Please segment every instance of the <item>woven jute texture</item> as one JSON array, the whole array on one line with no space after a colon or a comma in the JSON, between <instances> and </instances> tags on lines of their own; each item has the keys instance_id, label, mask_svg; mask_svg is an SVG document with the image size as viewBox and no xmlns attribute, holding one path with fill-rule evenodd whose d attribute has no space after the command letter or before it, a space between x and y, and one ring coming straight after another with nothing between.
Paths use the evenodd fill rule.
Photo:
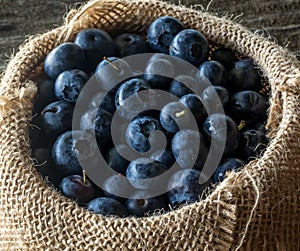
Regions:
<instances>
[{"instance_id":1,"label":"woven jute texture","mask_svg":"<svg viewBox=\"0 0 300 251\"><path fill-rule=\"evenodd\" d=\"M155 1L103 0L89 2L80 9L71 11L67 17L64 25L28 41L10 62L1 80L0 103L0 250L171 250L300 250L300 148L300 65L293 55L276 44L250 32L232 21L211 15L197 10ZM233 173L214 189L205 200L178 209L165 214L144 218L116 218L97 215L78 207L76 203L64 197L46 184L35 169L33 161L30 157L29 133L32 105L37 88L32 80L42 72L42 62L50 51L64 41L72 41L80 30L90 27L102 28L113 35L123 32L135 32L144 34L150 23L158 17L168 15L179 18L186 27L193 28L203 32L210 42L234 49L242 55L250 57L260 66L270 85L270 107L268 121L271 141L263 156L251 162L240 172Z\"/></svg>"}]
</instances>

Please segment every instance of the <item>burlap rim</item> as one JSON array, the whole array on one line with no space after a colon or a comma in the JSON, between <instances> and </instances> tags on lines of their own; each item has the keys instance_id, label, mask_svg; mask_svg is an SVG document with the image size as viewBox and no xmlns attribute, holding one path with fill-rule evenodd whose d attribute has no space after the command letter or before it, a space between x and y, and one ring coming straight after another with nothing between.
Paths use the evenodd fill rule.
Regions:
<instances>
[{"instance_id":1,"label":"burlap rim","mask_svg":"<svg viewBox=\"0 0 300 251\"><path fill-rule=\"evenodd\" d=\"M215 250L226 250L234 247L238 249L243 243L260 199L261 193L270 188L263 180L273 180L277 170L273 165L278 158L282 159L280 147L294 137L293 129L299 120L298 106L295 102L295 95L299 101L300 85L300 65L295 56L273 42L269 42L265 38L255 35L240 25L226 19L214 16L208 13L159 1L95 0L88 3L78 10L72 10L67 17L64 25L28 41L10 62L1 81L0 114L0 121L2 130L7 127L17 128L11 125L12 121L21 128L16 129L22 137L18 140L10 139L9 149L1 150L1 172L8 174L5 165L11 165L11 171L15 171L13 180L18 178L22 180L25 172L30 189L26 192L39 191L44 196L39 198L39 202L44 205L50 204L56 211L47 213L52 214L59 213L63 216L69 215L70 219L60 219L52 215L53 225L62 223L67 230L67 224L75 225L74 220L81 222L88 221L97 222L106 228L108 234L96 232L103 242L117 225L122 227L127 231L131 229L136 233L134 237L140 244L138 249L145 245L144 240L147 236L151 239L150 244L157 246L158 241L165 241L164 237L156 239L157 225L163 228L162 224L176 223L185 228L177 231L182 235L185 229L185 237L193 240L195 251L199 240L189 236L189 226L193 222L186 222L186 215L193 216L196 220L201 218L199 214L208 213L203 216L207 221L202 220L197 226L211 239L201 239L201 247L208 247L212 244L216 246ZM130 218L122 219L105 217L88 212L80 208L73 202L50 189L35 171L28 142L28 131L31 115L32 104L36 91L36 86L29 78L41 72L41 65L47 54L59 44L65 41L72 41L77 33L81 30L90 27L96 27L101 28L112 34L116 31L144 33L147 26L156 18L165 15L169 15L179 18L187 27L200 30L209 40L237 51L252 58L261 67L271 86L270 109L268 121L270 132L271 142L263 156L251 162L241 172L233 173L202 201L165 214L146 218ZM239 203L246 198L250 212L245 219L240 220L241 210ZM89 224L83 224L80 230L76 229L75 233L90 233L98 230ZM22 223L23 234L29 228L29 237L36 238L36 230L26 223ZM29 196L19 202L17 207L22 208L33 204ZM1 205L5 215L10 217L9 205ZM22 221L24 213L14 215L16 222ZM170 250L177 247L174 242L164 244ZM210 224L213 220L216 229L215 233L210 233ZM140 15L141 8L149 10L146 16ZM6 139L15 137L14 132L9 132ZM19 236L28 246L28 237ZM237 236L236 229L242 230L243 235ZM9 154L14 151L14 164ZM131 237L127 233L123 233L125 239ZM290 161L291 156L285 156L286 161ZM182 240L177 246L184 245ZM149 236L149 231L153 233L153 237ZM43 226L49 223L38 223ZM59 204L59 208L52 205ZM48 239L52 235L46 234ZM47 198L53 199L48 202ZM217 236L222 237L214 240Z\"/></svg>"}]
</instances>

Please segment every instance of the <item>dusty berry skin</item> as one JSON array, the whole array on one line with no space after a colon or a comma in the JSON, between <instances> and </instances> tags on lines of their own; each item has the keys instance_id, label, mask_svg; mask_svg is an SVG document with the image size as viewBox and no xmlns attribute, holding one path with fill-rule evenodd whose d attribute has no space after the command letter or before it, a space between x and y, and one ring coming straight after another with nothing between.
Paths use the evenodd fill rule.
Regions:
<instances>
[{"instance_id":1,"label":"dusty berry skin","mask_svg":"<svg viewBox=\"0 0 300 251\"><path fill-rule=\"evenodd\" d=\"M168 185L168 197L171 205L174 206L187 203L191 203L199 201L204 189L208 187L211 182L210 180L203 184L199 184L200 171L193 169L186 169L184 170L180 170L173 174L169 180Z\"/></svg>"},{"instance_id":2,"label":"dusty berry skin","mask_svg":"<svg viewBox=\"0 0 300 251\"><path fill-rule=\"evenodd\" d=\"M130 160L127 159L126 156L130 156L130 157L134 154L130 148L127 144L119 144L121 145L112 146L108 152L107 156L105 158L107 162L108 165L115 171L123 175L126 175L126 171L127 167L130 163Z\"/></svg>"},{"instance_id":3,"label":"dusty berry skin","mask_svg":"<svg viewBox=\"0 0 300 251\"><path fill-rule=\"evenodd\" d=\"M47 105L57 100L56 99L54 92L54 80L50 79L46 78L48 79L43 79L37 82L38 90L37 94L35 98L34 103L33 113L38 113Z\"/></svg>"},{"instance_id":4,"label":"dusty berry skin","mask_svg":"<svg viewBox=\"0 0 300 251\"><path fill-rule=\"evenodd\" d=\"M31 157L33 158L35 166L38 171L42 176L42 177L47 179L49 181L56 187L58 187L63 177L61 173L59 172L54 163L51 154L51 150L47 148L36 148L38 149L33 149Z\"/></svg>"},{"instance_id":5,"label":"dusty berry skin","mask_svg":"<svg viewBox=\"0 0 300 251\"><path fill-rule=\"evenodd\" d=\"M244 131L241 135L240 151L242 158L246 159L247 160L252 157L255 158L260 156L260 155L266 147L268 143L267 137L263 131L261 131L253 129L251 129Z\"/></svg>"},{"instance_id":6,"label":"dusty berry skin","mask_svg":"<svg viewBox=\"0 0 300 251\"><path fill-rule=\"evenodd\" d=\"M133 187L137 188L138 189L148 189L152 186L155 185L152 180L148 179L153 178L160 175L166 171L167 169L165 165L158 161L154 161L150 159L146 158L140 158L131 162L128 166L126 172L126 176Z\"/></svg>"},{"instance_id":7,"label":"dusty berry skin","mask_svg":"<svg viewBox=\"0 0 300 251\"><path fill-rule=\"evenodd\" d=\"M235 57L235 56L233 51L231 49L227 48L218 48L212 52L211 59L219 62L225 67L227 71L230 71L232 68L235 62L239 60Z\"/></svg>"},{"instance_id":8,"label":"dusty berry skin","mask_svg":"<svg viewBox=\"0 0 300 251\"><path fill-rule=\"evenodd\" d=\"M160 116L160 122L163 128L168 132L172 133L176 133L178 130L186 128L190 128L191 124L192 114L188 107L183 104L180 102L171 102L166 105L161 109Z\"/></svg>"},{"instance_id":9,"label":"dusty berry skin","mask_svg":"<svg viewBox=\"0 0 300 251\"><path fill-rule=\"evenodd\" d=\"M54 140L61 134L69 130L71 130L72 126L72 121L74 106L67 102L63 101L56 101L54 102L49 104L45 107L43 109L40 114L41 120L41 130L49 137Z\"/></svg>"},{"instance_id":10,"label":"dusty berry skin","mask_svg":"<svg viewBox=\"0 0 300 251\"><path fill-rule=\"evenodd\" d=\"M112 115L116 111L115 100L115 93L112 92L100 91L94 95L90 100L88 104L88 107L91 108L101 108L111 113Z\"/></svg>"},{"instance_id":11,"label":"dusty berry skin","mask_svg":"<svg viewBox=\"0 0 300 251\"><path fill-rule=\"evenodd\" d=\"M113 198L121 202L125 202L125 201L135 190L129 182L127 178L124 176L120 174L116 174L109 177L104 181L103 186L102 185L104 195L108 197ZM121 192L124 197L122 197L118 196Z\"/></svg>"},{"instance_id":12,"label":"dusty berry skin","mask_svg":"<svg viewBox=\"0 0 300 251\"><path fill-rule=\"evenodd\" d=\"M85 111L81 117L80 122L80 130L84 131L93 132L95 131L95 123L98 110L97 108L91 108L86 111Z\"/></svg>"},{"instance_id":13,"label":"dusty berry skin","mask_svg":"<svg viewBox=\"0 0 300 251\"><path fill-rule=\"evenodd\" d=\"M243 59L236 62L235 62L233 67L229 73L229 86L228 86L232 92L236 92L248 90L257 91L255 92L259 91L262 85L261 80L261 78L258 70L257 67L251 59Z\"/></svg>"},{"instance_id":14,"label":"dusty berry skin","mask_svg":"<svg viewBox=\"0 0 300 251\"><path fill-rule=\"evenodd\" d=\"M66 177L60 182L59 188L63 195L67 197L72 199L81 204L87 203L93 199L95 195L95 190L93 186L89 180L87 179L84 181L83 177L80 175L71 175Z\"/></svg>"},{"instance_id":15,"label":"dusty berry skin","mask_svg":"<svg viewBox=\"0 0 300 251\"><path fill-rule=\"evenodd\" d=\"M199 71L197 73L197 77L201 82L201 79L206 78L209 80L212 85L222 86L226 87L227 85L227 72L225 68L220 62L212 60L208 61L206 61L202 63L199 67Z\"/></svg>"},{"instance_id":16,"label":"dusty berry skin","mask_svg":"<svg viewBox=\"0 0 300 251\"><path fill-rule=\"evenodd\" d=\"M95 28L89 28L79 32L76 37L74 43L81 47L83 49L86 59L87 64L85 68L86 68L88 72L94 72L96 67L103 59L103 57L108 57L112 56L116 54L116 50L115 46L111 37L108 33L103 30Z\"/></svg>"},{"instance_id":17,"label":"dusty berry skin","mask_svg":"<svg viewBox=\"0 0 300 251\"><path fill-rule=\"evenodd\" d=\"M152 22L147 31L147 36L148 42L153 51L155 52L168 54L169 52L169 47L171 43L171 42L174 38L180 31L184 29L184 27L182 23L177 19L173 17L168 16L164 16L157 19L153 22Z\"/></svg>"},{"instance_id":18,"label":"dusty berry skin","mask_svg":"<svg viewBox=\"0 0 300 251\"><path fill-rule=\"evenodd\" d=\"M108 57L105 61L105 59L100 62L97 67L95 73L95 77L96 79L99 83L102 89L106 91L110 91L116 86L125 80L131 77L132 77L133 70L132 69L130 65L125 61L117 57Z\"/></svg>"},{"instance_id":19,"label":"dusty berry skin","mask_svg":"<svg viewBox=\"0 0 300 251\"><path fill-rule=\"evenodd\" d=\"M44 62L44 68L45 72L51 79L55 80L59 75L61 73L67 70L74 69L79 69L83 70L84 69L85 61L85 57L84 52L81 47L80 47L74 43L68 42L66 42L53 49L47 56Z\"/></svg>"},{"instance_id":20,"label":"dusty berry skin","mask_svg":"<svg viewBox=\"0 0 300 251\"><path fill-rule=\"evenodd\" d=\"M175 70L173 64L168 60L162 59L158 59L147 64L144 74L144 78L151 87L157 89L168 90L173 77L175 76ZM165 76L167 72L168 76Z\"/></svg>"},{"instance_id":21,"label":"dusty berry skin","mask_svg":"<svg viewBox=\"0 0 300 251\"><path fill-rule=\"evenodd\" d=\"M156 119L152 117L148 116L143 116L145 117L140 117L136 118L130 122L127 128L126 133L126 138L128 145L129 145L136 151L141 153L145 153L149 151L153 151L158 148L163 146L160 145L160 140L154 137L152 137L156 130L157 131L161 131L162 129L160 122Z\"/></svg>"},{"instance_id":22,"label":"dusty berry skin","mask_svg":"<svg viewBox=\"0 0 300 251\"><path fill-rule=\"evenodd\" d=\"M181 97L179 101L180 102L183 104L190 110L194 117L198 125L200 125L204 120L206 116L207 115L206 110L202 102L200 97L198 95L191 93L193 94L188 94Z\"/></svg>"},{"instance_id":23,"label":"dusty berry skin","mask_svg":"<svg viewBox=\"0 0 300 251\"><path fill-rule=\"evenodd\" d=\"M112 198L104 197L98 197L100 198L93 199L93 200L89 202L87 209L97 214L100 214L106 216L115 216L124 217L129 216L129 214L127 210L122 204L122 203Z\"/></svg>"},{"instance_id":24,"label":"dusty berry skin","mask_svg":"<svg viewBox=\"0 0 300 251\"><path fill-rule=\"evenodd\" d=\"M168 206L167 202L163 196L150 197L152 196L146 191L144 190L140 190L133 193L130 198L129 198L125 201L125 205L131 215L133 215L137 217L142 217L153 214L156 210L163 210L161 209L167 210Z\"/></svg>"},{"instance_id":25,"label":"dusty berry skin","mask_svg":"<svg viewBox=\"0 0 300 251\"><path fill-rule=\"evenodd\" d=\"M179 98L187 94L196 93L202 93L200 92L204 89L201 83L197 82L194 77L187 75L180 75L173 79L171 83L170 82L169 92L173 94Z\"/></svg>"},{"instance_id":26,"label":"dusty berry skin","mask_svg":"<svg viewBox=\"0 0 300 251\"><path fill-rule=\"evenodd\" d=\"M70 103L75 104L80 93L85 84L89 79L89 75L82 71L77 69L71 69L73 70L68 70L61 73L56 80L54 85L55 95L59 100L62 100Z\"/></svg>"},{"instance_id":27,"label":"dusty berry skin","mask_svg":"<svg viewBox=\"0 0 300 251\"><path fill-rule=\"evenodd\" d=\"M97 112L95 120L95 134L97 138L99 144L100 144L103 146L107 144L108 145L112 143L111 132L111 128L112 114L105 110L106 109L99 108L97 111Z\"/></svg>"},{"instance_id":28,"label":"dusty berry skin","mask_svg":"<svg viewBox=\"0 0 300 251\"><path fill-rule=\"evenodd\" d=\"M207 140L201 132L190 130L184 129L186 130L181 130L176 133L173 138L172 143L172 152L179 166L184 169L189 169L194 168L200 170L202 170L208 154L209 146Z\"/></svg>"},{"instance_id":29,"label":"dusty berry skin","mask_svg":"<svg viewBox=\"0 0 300 251\"><path fill-rule=\"evenodd\" d=\"M114 39L114 42L117 49L118 53L121 58L132 55L137 54L147 53L151 53L152 51L149 45L143 36L136 34L127 33L123 33Z\"/></svg>"},{"instance_id":30,"label":"dusty berry skin","mask_svg":"<svg viewBox=\"0 0 300 251\"><path fill-rule=\"evenodd\" d=\"M168 149L159 149L150 155L150 159L158 161L164 164L167 168L171 168L171 167L175 162L176 161L174 156L172 152Z\"/></svg>"},{"instance_id":31,"label":"dusty berry skin","mask_svg":"<svg viewBox=\"0 0 300 251\"><path fill-rule=\"evenodd\" d=\"M212 177L212 180L214 183L221 182L223 181L226 175L226 172L231 171L235 171L241 168L245 165L245 162L243 160L236 158L227 158L223 160L221 160L223 161L219 164Z\"/></svg>"},{"instance_id":32,"label":"dusty berry skin","mask_svg":"<svg viewBox=\"0 0 300 251\"><path fill-rule=\"evenodd\" d=\"M267 103L267 99L259 93L252 91L243 91L235 93L231 97L228 106L228 111L232 116L236 120L243 120L247 122L247 124L255 124L266 120L268 106Z\"/></svg>"},{"instance_id":33,"label":"dusty berry skin","mask_svg":"<svg viewBox=\"0 0 300 251\"><path fill-rule=\"evenodd\" d=\"M236 124L233 119L232 119L228 116L224 114L217 113L209 116L208 116L204 122L203 128L203 132L212 140L210 141L214 141L216 145L216 147L218 147L225 144L224 152L223 154L227 156L233 153L237 150L239 144L240 136L239 130L237 125Z\"/></svg>"},{"instance_id":34,"label":"dusty berry skin","mask_svg":"<svg viewBox=\"0 0 300 251\"><path fill-rule=\"evenodd\" d=\"M134 113L138 108L144 111L150 107L155 104L156 100L155 100L153 95L154 93L150 91L151 87L144 79L138 78L134 78L124 82L119 88L115 96L115 105L118 113L122 118L130 120L134 117ZM140 95L142 91L147 91Z\"/></svg>"},{"instance_id":35,"label":"dusty berry skin","mask_svg":"<svg viewBox=\"0 0 300 251\"><path fill-rule=\"evenodd\" d=\"M220 108L222 106L226 106L229 101L230 96L229 93L226 88L225 88L221 86L208 86L200 95L200 97L203 102L209 109L211 111L210 114L215 113L212 111L216 111L216 108ZM219 100L217 99L218 97L219 99Z\"/></svg>"},{"instance_id":36,"label":"dusty berry skin","mask_svg":"<svg viewBox=\"0 0 300 251\"><path fill-rule=\"evenodd\" d=\"M55 142L52 149L52 157L57 167L62 174L66 176L76 174L81 174L82 170L80 162L91 160L94 156L96 151L96 145L94 145L91 134L82 131L76 130L68 131L59 136Z\"/></svg>"},{"instance_id":37,"label":"dusty berry skin","mask_svg":"<svg viewBox=\"0 0 300 251\"><path fill-rule=\"evenodd\" d=\"M169 48L169 55L185 60L190 63L197 67L202 63L208 59L208 49L209 51L208 43L206 39L203 34L196 30L190 29L185 29L178 33L172 41Z\"/></svg>"}]
</instances>

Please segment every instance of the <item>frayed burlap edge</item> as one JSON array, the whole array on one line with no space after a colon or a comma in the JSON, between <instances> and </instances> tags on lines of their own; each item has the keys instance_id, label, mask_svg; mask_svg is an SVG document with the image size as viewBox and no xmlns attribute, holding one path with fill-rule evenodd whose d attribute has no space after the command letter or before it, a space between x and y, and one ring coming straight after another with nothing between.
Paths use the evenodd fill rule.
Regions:
<instances>
[{"instance_id":1,"label":"frayed burlap edge","mask_svg":"<svg viewBox=\"0 0 300 251\"><path fill-rule=\"evenodd\" d=\"M299 173L300 152L298 147L300 135L299 123L300 85L299 63L295 57L279 46L249 32L241 26L228 20L216 17L204 12L154 1L121 1L105 0L89 2L79 10L72 10L68 16L65 25L31 40L25 44L10 62L1 82L0 113L1 138L0 153L0 194L0 250L228 250L232 249L251 250L300 250ZM73 202L65 198L45 184L33 166L28 143L28 131L33 99L36 89L30 79L42 71L41 65L48 52L64 41L72 41L77 33L84 28L93 27L101 28L113 34L122 31L144 33L146 28L156 17L170 15L179 18L187 27L197 29L204 33L210 41L233 49L254 59L262 69L271 86L270 109L268 124L270 131L271 143L262 157L249 163L241 172L233 173L212 192L205 200L162 215L140 219L136 218L119 219L100 216L81 209Z\"/></svg>"}]
</instances>

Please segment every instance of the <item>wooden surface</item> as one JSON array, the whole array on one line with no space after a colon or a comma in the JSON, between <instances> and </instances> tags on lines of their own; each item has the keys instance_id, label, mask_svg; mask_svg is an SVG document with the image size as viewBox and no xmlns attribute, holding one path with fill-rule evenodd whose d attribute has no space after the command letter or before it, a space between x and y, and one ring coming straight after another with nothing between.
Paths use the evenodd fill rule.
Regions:
<instances>
[{"instance_id":1,"label":"wooden surface","mask_svg":"<svg viewBox=\"0 0 300 251\"><path fill-rule=\"evenodd\" d=\"M300 0L284 0L280 1L274 0L212 0L181 0L181 3L188 6L192 4L200 4L211 12L216 13L221 16L225 14L232 15L232 17L236 17L239 22L252 30L259 30L277 41L281 46L288 46L289 49L300 56ZM19 45L25 40L27 36L41 33L58 26L63 23L63 16L69 9L80 5L84 1L76 0L50 0L46 1L38 0L0 0L0 72L4 69L5 64L11 55L17 50ZM178 0L170 0L171 2L178 3Z\"/></svg>"}]
</instances>

